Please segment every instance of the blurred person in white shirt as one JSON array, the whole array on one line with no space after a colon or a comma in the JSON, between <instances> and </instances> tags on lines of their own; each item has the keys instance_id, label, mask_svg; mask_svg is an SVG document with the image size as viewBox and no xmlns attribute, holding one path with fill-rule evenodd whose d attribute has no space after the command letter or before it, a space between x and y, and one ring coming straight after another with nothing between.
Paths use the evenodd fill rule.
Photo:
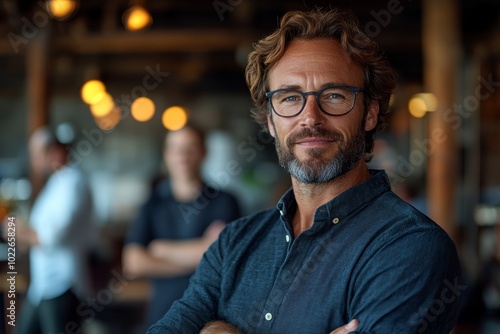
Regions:
<instances>
[{"instance_id":1,"label":"blurred person in white shirt","mask_svg":"<svg viewBox=\"0 0 500 334\"><path fill-rule=\"evenodd\" d=\"M29 142L30 161L33 172L46 180L44 185L33 204L28 224L16 223L19 248L29 248L30 264L30 284L21 309L18 334L51 333L65 333L68 328L78 328L80 324L77 310L81 300L89 295L89 280L86 265L88 251L93 231L91 195L84 176L76 167L68 165L68 153L67 146L59 142L53 134L45 127L35 131Z\"/></svg>"}]
</instances>

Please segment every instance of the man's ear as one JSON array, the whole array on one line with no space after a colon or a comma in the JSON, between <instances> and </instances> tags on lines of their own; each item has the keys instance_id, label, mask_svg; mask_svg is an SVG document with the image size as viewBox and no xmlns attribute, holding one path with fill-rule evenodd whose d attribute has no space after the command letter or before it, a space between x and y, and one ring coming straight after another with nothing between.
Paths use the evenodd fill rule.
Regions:
<instances>
[{"instance_id":1,"label":"man's ear","mask_svg":"<svg viewBox=\"0 0 500 334\"><path fill-rule=\"evenodd\" d=\"M377 126L379 109L379 105L378 101L372 100L368 106L364 129L366 131L370 131L374 129Z\"/></svg>"},{"instance_id":2,"label":"man's ear","mask_svg":"<svg viewBox=\"0 0 500 334\"><path fill-rule=\"evenodd\" d=\"M274 139L276 135L275 133L275 130L271 114L268 114L267 119L268 126L269 132Z\"/></svg>"}]
</instances>

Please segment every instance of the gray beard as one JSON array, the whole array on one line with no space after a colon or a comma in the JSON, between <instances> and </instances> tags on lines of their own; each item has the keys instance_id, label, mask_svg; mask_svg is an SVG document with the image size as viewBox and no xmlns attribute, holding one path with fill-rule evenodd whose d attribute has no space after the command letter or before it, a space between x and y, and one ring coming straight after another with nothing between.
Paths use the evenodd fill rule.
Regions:
<instances>
[{"instance_id":1,"label":"gray beard","mask_svg":"<svg viewBox=\"0 0 500 334\"><path fill-rule=\"evenodd\" d=\"M327 135L326 131L318 131L321 133L333 139L337 142L339 151L332 159L327 161L321 160L321 157L325 150L324 148L317 148L311 149L309 153L310 157L307 161L299 162L297 158L293 153L291 149L292 145L288 143L284 145L276 138L275 145L280 165L301 183L321 183L328 182L344 174L354 168L359 162L365 151L364 132L361 128L348 143L338 131ZM295 136L300 138L315 134L317 130L307 130L303 135Z\"/></svg>"}]
</instances>

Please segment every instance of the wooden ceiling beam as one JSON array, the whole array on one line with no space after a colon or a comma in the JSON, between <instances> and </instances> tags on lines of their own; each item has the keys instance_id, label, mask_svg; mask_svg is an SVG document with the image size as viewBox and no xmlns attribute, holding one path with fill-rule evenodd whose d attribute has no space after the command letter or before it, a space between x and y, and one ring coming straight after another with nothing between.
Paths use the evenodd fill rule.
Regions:
<instances>
[{"instance_id":1,"label":"wooden ceiling beam","mask_svg":"<svg viewBox=\"0 0 500 334\"><path fill-rule=\"evenodd\" d=\"M110 33L92 34L81 34L73 36L54 36L51 45L51 51L86 55L87 54L137 54L156 53L177 52L181 53L221 51L234 51L241 45L245 43L250 44L258 39L245 31L222 29L178 29L173 30L149 31L136 33L119 31ZM0 38L0 55L17 54L8 38ZM23 39L23 43L19 43L17 47L21 53L26 51L26 45L31 42L27 39Z\"/></svg>"},{"instance_id":2,"label":"wooden ceiling beam","mask_svg":"<svg viewBox=\"0 0 500 334\"><path fill-rule=\"evenodd\" d=\"M142 33L119 32L106 34L87 35L77 36L64 36L56 37L53 42L53 50L79 54L106 54L127 53L131 54L150 53L179 52L196 52L227 51L234 50L240 45L246 41L249 43L254 40L249 34L243 32L219 29L208 29L188 30L185 29L181 30L175 30L153 31Z\"/></svg>"},{"instance_id":3,"label":"wooden ceiling beam","mask_svg":"<svg viewBox=\"0 0 500 334\"><path fill-rule=\"evenodd\" d=\"M81 34L73 36L54 36L51 47L53 51L86 55L91 54L138 54L175 52L182 53L193 53L217 51L234 51L241 45L250 44L257 41L259 37L256 33L251 33L239 30L221 29L179 29L175 30L150 31L135 33L120 31L102 34ZM387 52L410 51L419 52L421 47L420 35L409 36L406 32L389 31L376 38L381 47ZM15 54L14 49L7 38L0 38L0 55ZM20 44L19 49L23 52L27 48Z\"/></svg>"}]
</instances>

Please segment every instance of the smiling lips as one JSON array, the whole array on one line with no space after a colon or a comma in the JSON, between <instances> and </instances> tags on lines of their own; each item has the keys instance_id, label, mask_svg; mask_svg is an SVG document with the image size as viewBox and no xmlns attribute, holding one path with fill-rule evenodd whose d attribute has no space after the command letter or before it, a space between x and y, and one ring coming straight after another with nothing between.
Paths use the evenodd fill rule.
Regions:
<instances>
[{"instance_id":1,"label":"smiling lips","mask_svg":"<svg viewBox=\"0 0 500 334\"><path fill-rule=\"evenodd\" d=\"M323 146L333 142L335 141L329 138L319 137L313 137L311 138L305 138L295 141L295 144L309 147L314 146Z\"/></svg>"},{"instance_id":2,"label":"smiling lips","mask_svg":"<svg viewBox=\"0 0 500 334\"><path fill-rule=\"evenodd\" d=\"M286 141L289 147L296 145L300 145L302 147L323 147L332 143L336 142L341 143L343 139L342 135L338 131L334 130L327 130L323 128L320 127L316 128L305 128L300 131L296 133L292 133Z\"/></svg>"}]
</instances>

